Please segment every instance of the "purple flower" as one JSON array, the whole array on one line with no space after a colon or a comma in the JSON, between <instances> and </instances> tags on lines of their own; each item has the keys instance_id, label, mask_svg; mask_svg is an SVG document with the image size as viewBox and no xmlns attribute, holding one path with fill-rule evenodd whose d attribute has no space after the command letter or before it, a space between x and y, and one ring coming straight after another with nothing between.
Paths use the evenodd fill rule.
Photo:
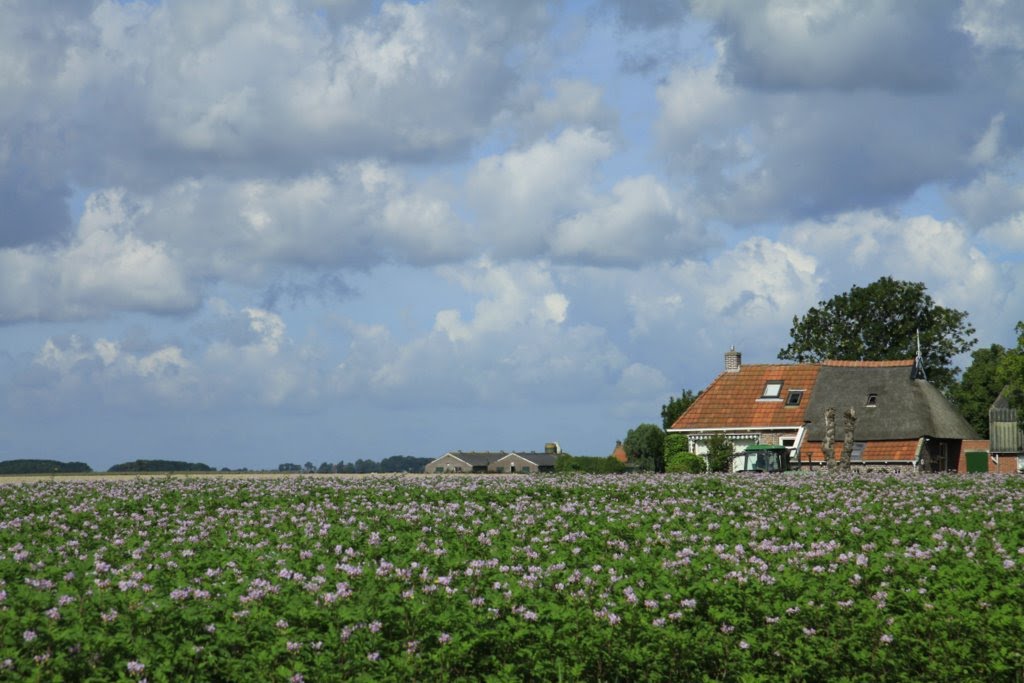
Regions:
<instances>
[{"instance_id":1,"label":"purple flower","mask_svg":"<svg viewBox=\"0 0 1024 683\"><path fill-rule=\"evenodd\" d=\"M451 641L451 635L446 632L442 632L438 637L439 644L444 645Z\"/></svg>"},{"instance_id":2,"label":"purple flower","mask_svg":"<svg viewBox=\"0 0 1024 683\"><path fill-rule=\"evenodd\" d=\"M368 653L367 657L369 661L378 661L378 660L380 656L379 652L375 651Z\"/></svg>"},{"instance_id":3,"label":"purple flower","mask_svg":"<svg viewBox=\"0 0 1024 683\"><path fill-rule=\"evenodd\" d=\"M126 666L129 674L137 676L143 673L145 669L145 665L142 663L134 660L128 662Z\"/></svg>"},{"instance_id":4,"label":"purple flower","mask_svg":"<svg viewBox=\"0 0 1024 683\"><path fill-rule=\"evenodd\" d=\"M883 634L879 639L881 644L886 645L893 643L893 636L889 634Z\"/></svg>"},{"instance_id":5,"label":"purple flower","mask_svg":"<svg viewBox=\"0 0 1024 683\"><path fill-rule=\"evenodd\" d=\"M23 632L23 638L26 642L30 642L36 639L37 635L35 631L27 630Z\"/></svg>"}]
</instances>

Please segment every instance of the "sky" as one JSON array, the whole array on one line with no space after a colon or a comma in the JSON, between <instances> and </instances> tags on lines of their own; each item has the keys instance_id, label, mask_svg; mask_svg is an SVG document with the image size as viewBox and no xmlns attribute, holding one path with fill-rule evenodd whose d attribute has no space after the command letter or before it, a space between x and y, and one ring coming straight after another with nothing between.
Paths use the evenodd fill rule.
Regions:
<instances>
[{"instance_id":1,"label":"sky","mask_svg":"<svg viewBox=\"0 0 1024 683\"><path fill-rule=\"evenodd\" d=\"M822 301L885 276L924 284L937 304L967 311L980 345L1013 345L1024 310L1024 4L997 0L765 0L667 0L492 1L248 0L151 2L3 0L0 4L0 457L84 461L97 471L133 459L171 459L250 469L406 455L434 458L450 450L540 450L552 440L574 455L605 455L639 423L660 423L660 406L684 389L701 390L723 369L723 353L735 346L746 363L774 363L795 317Z\"/></svg>"}]
</instances>

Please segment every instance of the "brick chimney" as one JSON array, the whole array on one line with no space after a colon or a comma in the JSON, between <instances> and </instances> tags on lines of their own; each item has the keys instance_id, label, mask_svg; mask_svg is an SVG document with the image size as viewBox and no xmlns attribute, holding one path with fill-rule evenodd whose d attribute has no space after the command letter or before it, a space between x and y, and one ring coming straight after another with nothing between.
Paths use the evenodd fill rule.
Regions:
<instances>
[{"instance_id":1,"label":"brick chimney","mask_svg":"<svg viewBox=\"0 0 1024 683\"><path fill-rule=\"evenodd\" d=\"M724 354L725 366L725 372L739 372L741 365L741 353L735 350L734 345L729 351Z\"/></svg>"}]
</instances>

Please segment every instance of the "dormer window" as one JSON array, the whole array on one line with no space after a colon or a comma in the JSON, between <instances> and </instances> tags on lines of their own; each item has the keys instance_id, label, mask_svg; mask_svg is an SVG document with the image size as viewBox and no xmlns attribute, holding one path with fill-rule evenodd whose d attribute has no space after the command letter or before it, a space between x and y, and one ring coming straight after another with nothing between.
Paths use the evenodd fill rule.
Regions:
<instances>
[{"instance_id":1,"label":"dormer window","mask_svg":"<svg viewBox=\"0 0 1024 683\"><path fill-rule=\"evenodd\" d=\"M790 390L787 395L785 406L796 406L800 405L804 391L802 390Z\"/></svg>"},{"instance_id":2,"label":"dormer window","mask_svg":"<svg viewBox=\"0 0 1024 683\"><path fill-rule=\"evenodd\" d=\"M878 401L878 395L875 393L869 393L867 399L866 403L866 407L872 408L877 407Z\"/></svg>"},{"instance_id":3,"label":"dormer window","mask_svg":"<svg viewBox=\"0 0 1024 683\"><path fill-rule=\"evenodd\" d=\"M780 380L771 380L766 383L761 396L762 399L776 399L780 398L783 382Z\"/></svg>"}]
</instances>

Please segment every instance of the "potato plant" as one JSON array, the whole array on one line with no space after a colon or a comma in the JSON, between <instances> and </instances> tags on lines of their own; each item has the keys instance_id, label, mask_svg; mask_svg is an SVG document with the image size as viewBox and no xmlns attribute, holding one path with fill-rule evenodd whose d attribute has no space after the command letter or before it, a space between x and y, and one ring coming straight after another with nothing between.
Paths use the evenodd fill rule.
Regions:
<instances>
[{"instance_id":1,"label":"potato plant","mask_svg":"<svg viewBox=\"0 0 1024 683\"><path fill-rule=\"evenodd\" d=\"M1020 681L1024 665L1024 479L995 476L796 475L779 476L691 475L420 476L124 479L0 484L0 680L20 681L661 680Z\"/></svg>"}]
</instances>

